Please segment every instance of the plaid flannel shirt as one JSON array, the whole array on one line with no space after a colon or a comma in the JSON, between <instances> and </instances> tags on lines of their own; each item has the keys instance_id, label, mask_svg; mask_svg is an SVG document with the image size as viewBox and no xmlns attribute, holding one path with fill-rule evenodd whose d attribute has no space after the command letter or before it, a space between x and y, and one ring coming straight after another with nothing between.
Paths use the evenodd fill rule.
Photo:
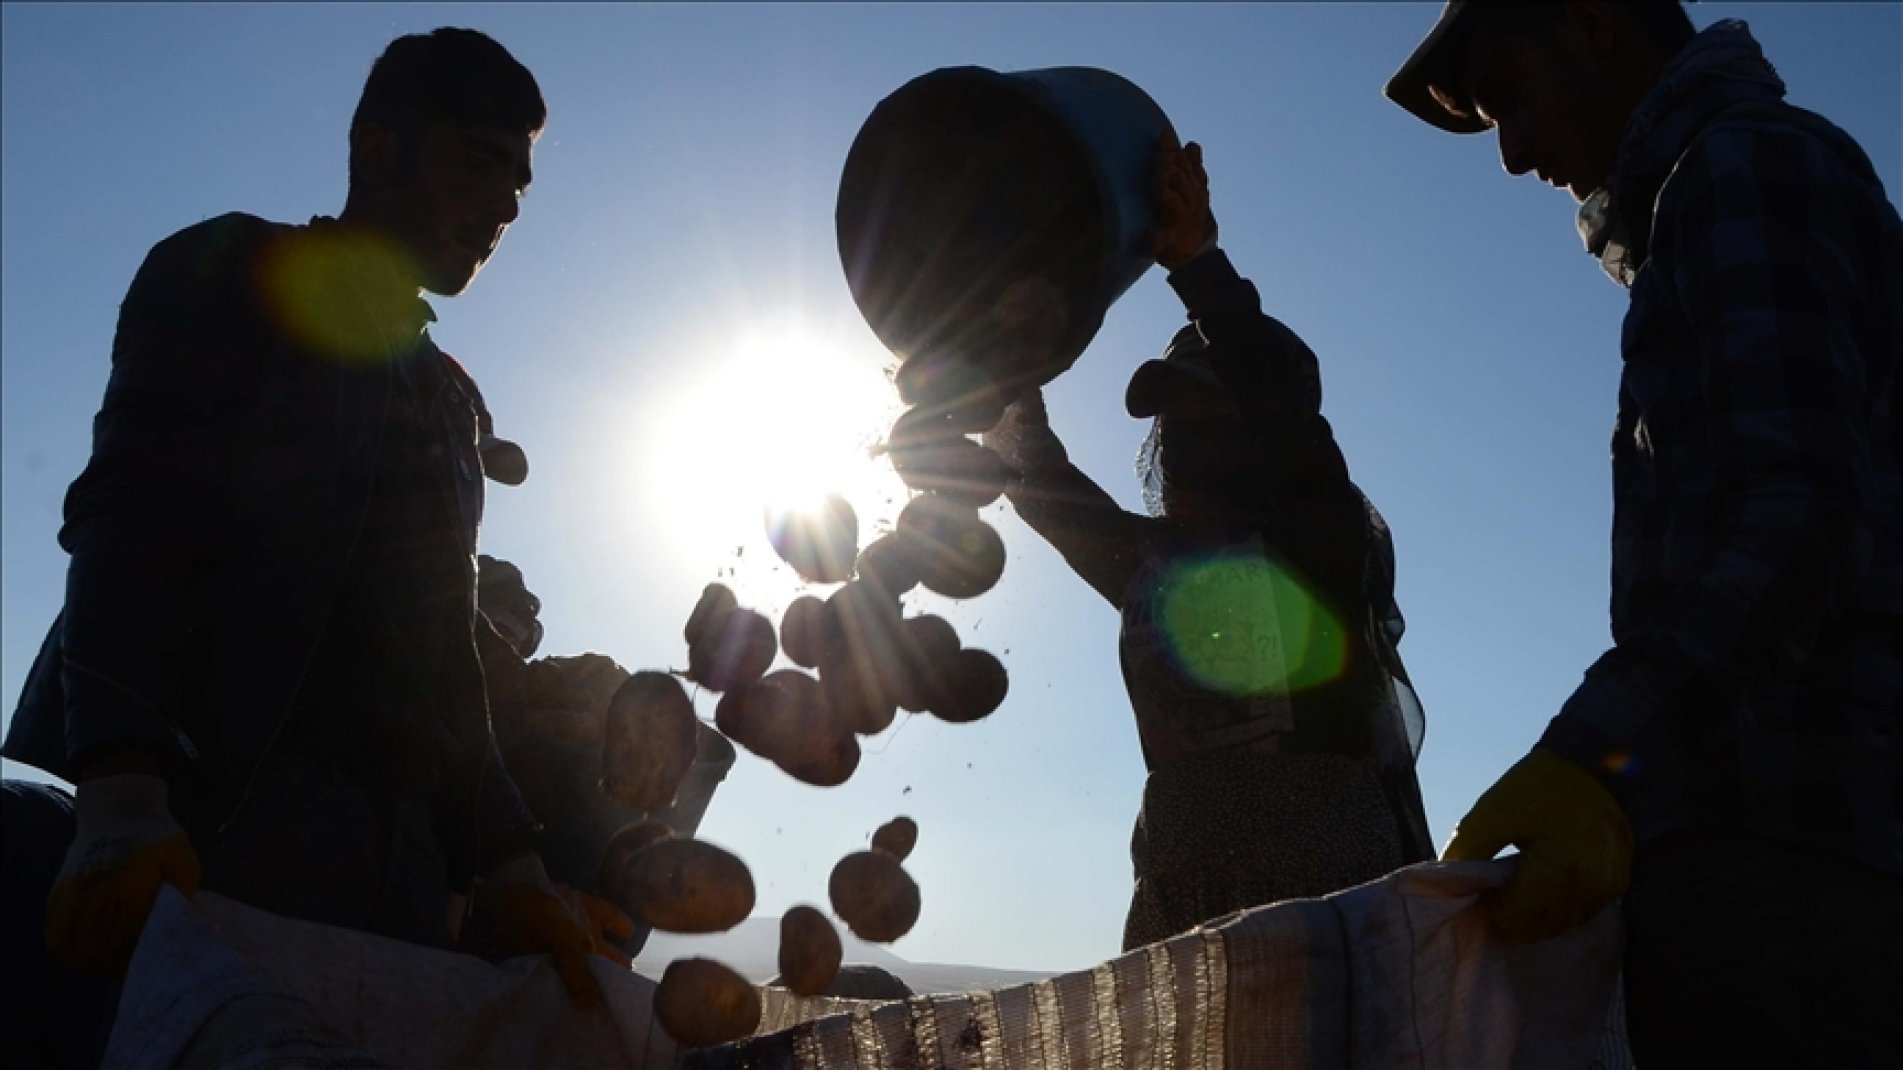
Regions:
<instances>
[{"instance_id":1,"label":"plaid flannel shirt","mask_svg":"<svg viewBox=\"0 0 1903 1070\"><path fill-rule=\"evenodd\" d=\"M1849 856L1903 873L1903 441L1897 428L1899 351L1903 349L1903 226L1865 155L1846 134L1820 117L1782 103L1783 87L1742 24L1728 20L1705 31L1674 61L1629 125L1612 181L1582 208L1581 230L1612 276L1630 287L1618 421L1614 436L1613 649L1592 666L1541 742L1598 773L1626 808L1641 839L1688 826L1741 828Z\"/></svg>"}]
</instances>

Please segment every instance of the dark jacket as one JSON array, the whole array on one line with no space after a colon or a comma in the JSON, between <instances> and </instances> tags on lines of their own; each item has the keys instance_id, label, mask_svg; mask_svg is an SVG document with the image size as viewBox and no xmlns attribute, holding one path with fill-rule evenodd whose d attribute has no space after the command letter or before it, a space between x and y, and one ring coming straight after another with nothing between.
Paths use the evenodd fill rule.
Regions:
<instances>
[{"instance_id":1,"label":"dark jacket","mask_svg":"<svg viewBox=\"0 0 1903 1070\"><path fill-rule=\"evenodd\" d=\"M393 301L338 247L335 226L293 227L233 213L181 231L152 249L122 304L105 400L95 420L93 457L68 492L60 543L71 555L64 608L32 668L3 753L68 778L92 755L133 748L160 756L186 805L227 819L242 805L253 772L279 735L322 635L368 508L387 414L401 384L398 355L428 347L427 306L413 299ZM492 736L478 775L477 838L458 870L488 864L526 847L534 826L495 754ZM468 540L467 575L473 623L474 535L484 501L476 442L445 427L443 441L461 472L453 498ZM474 638L452 644L454 700L487 710ZM476 396L460 369L444 358L457 398Z\"/></svg>"},{"instance_id":2,"label":"dark jacket","mask_svg":"<svg viewBox=\"0 0 1903 1070\"><path fill-rule=\"evenodd\" d=\"M1582 231L1610 274L1630 288L1613 459L1612 649L1593 665L1542 741L1599 775L1625 807L1641 842L1681 828L1738 828L1854 858L1891 873L1903 872L1903 435L1898 426L1903 337L1903 225L1866 156L1848 135L1818 116L1783 103L1784 87L1741 22L1723 21L1706 29L1670 64L1627 128L1611 180L1582 210Z\"/></svg>"}]
</instances>

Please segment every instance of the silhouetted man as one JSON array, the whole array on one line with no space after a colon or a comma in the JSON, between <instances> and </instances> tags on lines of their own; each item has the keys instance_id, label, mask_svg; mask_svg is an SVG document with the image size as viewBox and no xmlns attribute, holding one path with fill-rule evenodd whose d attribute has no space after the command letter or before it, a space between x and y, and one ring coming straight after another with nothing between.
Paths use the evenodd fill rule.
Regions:
<instances>
[{"instance_id":1,"label":"silhouetted man","mask_svg":"<svg viewBox=\"0 0 1903 1070\"><path fill-rule=\"evenodd\" d=\"M1589 918L1625 890L1627 1000L1634 1053L1640 1066L1903 1066L1903 447L1898 428L1899 356L1903 354L1903 226L1863 151L1834 124L1783 102L1784 88L1742 22L1724 21L1696 34L1676 0L1449 3L1433 32L1387 87L1389 96L1429 123L1457 133L1497 130L1504 167L1571 190L1587 248L1629 293L1614 452L1612 650L1593 665L1536 747L1476 803L1443 855L1478 859L1518 844L1520 869L1494 917L1508 935L1538 939Z\"/></svg>"},{"instance_id":2,"label":"silhouetted man","mask_svg":"<svg viewBox=\"0 0 1903 1070\"><path fill-rule=\"evenodd\" d=\"M475 909L490 911L515 951L547 951L580 1001L598 999L585 962L598 940L555 894L534 852L536 828L496 755L475 639L476 537L483 504L482 419L473 382L430 341L424 291L454 297L467 287L516 216L546 109L533 76L493 40L472 30L448 29L396 39L372 68L350 128L349 194L342 213L297 227L233 213L180 231L151 250L122 306L90 463L69 491L60 541L71 555L64 610L31 674L5 753L77 782L77 832L48 902L47 939L58 961L105 976L122 971L162 881L189 893L199 886L281 914L443 947L458 923L451 905L481 877Z\"/></svg>"}]
</instances>

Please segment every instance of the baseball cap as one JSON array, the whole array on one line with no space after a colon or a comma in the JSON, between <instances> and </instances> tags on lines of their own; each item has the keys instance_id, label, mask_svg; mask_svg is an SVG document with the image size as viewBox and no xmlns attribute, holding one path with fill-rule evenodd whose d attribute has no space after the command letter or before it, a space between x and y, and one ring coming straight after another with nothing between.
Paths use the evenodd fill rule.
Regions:
<instances>
[{"instance_id":1,"label":"baseball cap","mask_svg":"<svg viewBox=\"0 0 1903 1070\"><path fill-rule=\"evenodd\" d=\"M1468 106L1453 95L1457 81L1455 68L1464 36L1480 4L1474 0L1447 0L1436 24L1384 87L1384 95L1420 119L1442 130L1459 134L1481 133L1490 128Z\"/></svg>"},{"instance_id":2,"label":"baseball cap","mask_svg":"<svg viewBox=\"0 0 1903 1070\"><path fill-rule=\"evenodd\" d=\"M1206 343L1196 328L1192 325L1180 332L1172 341L1163 358L1148 360L1137 368L1126 389L1126 409L1133 418L1146 419L1164 412L1178 399L1191 392L1225 389L1208 360Z\"/></svg>"}]
</instances>

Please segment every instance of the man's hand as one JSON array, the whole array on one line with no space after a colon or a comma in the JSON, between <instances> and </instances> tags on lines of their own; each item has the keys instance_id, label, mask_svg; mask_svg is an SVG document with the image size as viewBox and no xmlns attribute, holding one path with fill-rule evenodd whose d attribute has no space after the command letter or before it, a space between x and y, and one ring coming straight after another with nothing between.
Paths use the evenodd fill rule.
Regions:
<instances>
[{"instance_id":1,"label":"man's hand","mask_svg":"<svg viewBox=\"0 0 1903 1070\"><path fill-rule=\"evenodd\" d=\"M1166 133L1159 145L1156 182L1157 226L1153 235L1154 256L1159 265L1172 273L1205 252L1216 247L1218 230L1211 208L1208 179L1203 163L1201 146L1194 142L1180 148L1173 135Z\"/></svg>"},{"instance_id":2,"label":"man's hand","mask_svg":"<svg viewBox=\"0 0 1903 1070\"><path fill-rule=\"evenodd\" d=\"M1509 844L1520 847L1518 871L1509 886L1496 893L1488 907L1496 929L1510 941L1533 941L1551 938L1588 921L1622 895L1629 883L1633 844L1629 823L1613 798L1597 780L1570 760L1538 747L1486 791L1458 825L1441 858L1446 861L1487 860Z\"/></svg>"},{"instance_id":3,"label":"man's hand","mask_svg":"<svg viewBox=\"0 0 1903 1070\"><path fill-rule=\"evenodd\" d=\"M632 922L606 902L584 903L579 911L571 906L551 883L539 857L531 854L509 861L487 876L478 888L478 911L493 913L499 952L506 954L548 954L572 1000L580 1008L591 1009L602 1004L602 994L588 968L587 959L593 953L620 963L626 958L598 935L604 931L625 935L633 930Z\"/></svg>"},{"instance_id":4,"label":"man's hand","mask_svg":"<svg viewBox=\"0 0 1903 1070\"><path fill-rule=\"evenodd\" d=\"M78 784L76 794L76 834L48 899L45 932L48 948L55 960L75 972L94 977L117 977L124 972L155 901L160 883L171 883L188 897L196 893L201 877L200 865L186 833L169 815L167 783L156 775L128 773L95 777Z\"/></svg>"}]
</instances>

